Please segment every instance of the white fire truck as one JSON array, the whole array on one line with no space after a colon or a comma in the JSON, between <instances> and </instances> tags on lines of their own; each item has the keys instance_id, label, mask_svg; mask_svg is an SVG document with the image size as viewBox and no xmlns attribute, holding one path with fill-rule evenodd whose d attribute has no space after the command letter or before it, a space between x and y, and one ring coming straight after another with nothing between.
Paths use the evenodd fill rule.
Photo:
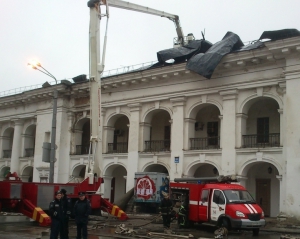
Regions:
<instances>
[{"instance_id":1,"label":"white fire truck","mask_svg":"<svg viewBox=\"0 0 300 239\"><path fill-rule=\"evenodd\" d=\"M186 205L187 209L187 218L190 223L203 223L215 226L226 227L227 229L246 230L252 230L254 235L259 235L259 229L265 225L264 213L261 207L256 202L247 190L242 186L232 181L236 181L235 176L220 176L218 177L196 178L175 178L174 182L170 182L171 198L175 204L178 201Z\"/></svg>"}]
</instances>

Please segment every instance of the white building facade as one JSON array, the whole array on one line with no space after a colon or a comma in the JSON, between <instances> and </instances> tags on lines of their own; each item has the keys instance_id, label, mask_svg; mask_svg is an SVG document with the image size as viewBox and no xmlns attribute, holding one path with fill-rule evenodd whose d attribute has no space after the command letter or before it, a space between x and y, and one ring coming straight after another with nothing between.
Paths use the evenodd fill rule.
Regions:
<instances>
[{"instance_id":1,"label":"white building facade","mask_svg":"<svg viewBox=\"0 0 300 239\"><path fill-rule=\"evenodd\" d=\"M101 99L102 115L102 157L99 162L101 175L104 179L102 190L105 198L115 201L134 186L134 172L161 172L168 173L171 179L185 177L200 177L235 174L239 177L240 183L244 185L265 211L265 215L273 217L281 212L300 219L300 192L297 187L300 180L300 46L300 36L266 43L265 47L249 51L232 53L226 56L214 71L213 77L209 80L186 69L184 63L144 70L103 78ZM70 87L60 84L52 87L42 88L0 98L0 180L9 171L17 173L23 181L48 182L49 172L49 164L42 161L42 150L43 142L50 142L51 135L53 87L59 91L57 118L56 144L57 144L54 181L64 183L83 180L89 159L88 152L90 136L90 85L88 81L74 84Z\"/></svg>"}]
</instances>

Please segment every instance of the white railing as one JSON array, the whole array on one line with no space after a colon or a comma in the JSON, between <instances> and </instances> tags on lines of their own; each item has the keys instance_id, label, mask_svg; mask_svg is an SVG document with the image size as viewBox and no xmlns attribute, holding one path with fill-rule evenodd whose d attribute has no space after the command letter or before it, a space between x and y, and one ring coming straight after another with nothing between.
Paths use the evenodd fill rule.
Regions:
<instances>
[{"instance_id":1,"label":"white railing","mask_svg":"<svg viewBox=\"0 0 300 239\"><path fill-rule=\"evenodd\" d=\"M38 84L36 85L26 86L13 89L0 92L0 98L3 97L11 95L19 94L24 92L27 91L33 90L35 89L42 88L42 85L44 84ZM57 83L55 81L52 82L48 82L49 84L54 85ZM57 82L58 84L60 83L59 79Z\"/></svg>"},{"instance_id":2,"label":"white railing","mask_svg":"<svg viewBox=\"0 0 300 239\"><path fill-rule=\"evenodd\" d=\"M129 66L123 66L123 67L111 70L104 71L102 75L102 77L108 77L110 76L122 74L134 71L146 69L157 62L158 61L153 61L151 62L143 63L135 65ZM41 88L43 84L38 84L36 85L26 86L13 89L0 92L0 98L3 97L18 94L28 91L36 89ZM48 82L49 84L54 85L57 83L54 81L52 82ZM58 80L57 84L62 83L60 82L62 81Z\"/></svg>"},{"instance_id":3,"label":"white railing","mask_svg":"<svg viewBox=\"0 0 300 239\"><path fill-rule=\"evenodd\" d=\"M156 61L150 61L152 62L143 63L135 65L127 66L123 66L119 68L111 70L105 71L103 72L102 77L108 77L110 76L122 74L134 71L147 69L149 67L158 62Z\"/></svg>"}]
</instances>

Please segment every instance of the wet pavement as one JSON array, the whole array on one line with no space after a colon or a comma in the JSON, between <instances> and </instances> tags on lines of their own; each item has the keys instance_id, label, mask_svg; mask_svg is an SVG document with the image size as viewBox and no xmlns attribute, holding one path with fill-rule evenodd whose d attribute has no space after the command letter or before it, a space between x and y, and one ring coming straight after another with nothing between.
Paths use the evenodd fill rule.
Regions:
<instances>
[{"instance_id":1,"label":"wet pavement","mask_svg":"<svg viewBox=\"0 0 300 239\"><path fill-rule=\"evenodd\" d=\"M175 221L171 225L171 230L164 230L159 217L146 215L144 216L131 216L131 219L126 221L120 221L114 218L108 217L92 217L92 219L89 223L88 239L128 238L177 238L188 238L189 234L195 238L214 238L214 231L216 228L198 225L196 225L188 229L178 229ZM268 225L260 230L259 236L253 236L251 231L229 232L228 239L250 238L254 237L258 239L279 239L283 237L288 238L300 238L300 224L297 220L289 221L279 221L275 218L266 218L267 224ZM3 223L3 219L0 228L0 239L49 239L49 227L41 227L35 222L25 221L7 222ZM122 224L122 226L131 229L136 233L132 236L119 234L115 233L117 229ZM74 221L70 221L69 232L69 239L76 239L76 228ZM155 232L155 235L149 236L149 232Z\"/></svg>"}]
</instances>

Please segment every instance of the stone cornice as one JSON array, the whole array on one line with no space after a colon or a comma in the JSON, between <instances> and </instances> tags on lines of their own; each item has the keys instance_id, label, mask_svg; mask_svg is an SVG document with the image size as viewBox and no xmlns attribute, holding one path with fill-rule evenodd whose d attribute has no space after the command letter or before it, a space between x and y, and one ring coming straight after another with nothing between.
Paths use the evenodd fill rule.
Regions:
<instances>
[{"instance_id":1,"label":"stone cornice","mask_svg":"<svg viewBox=\"0 0 300 239\"><path fill-rule=\"evenodd\" d=\"M77 85L73 84L71 88L66 86L62 84L51 86L53 87L39 88L28 91L25 91L22 93L7 96L3 97L0 97L0 108L3 108L21 106L26 105L43 101L52 101L53 97L52 98L54 89L57 89L58 93L58 98L71 97L76 98L89 96L89 91L90 91L88 82L85 82L87 83Z\"/></svg>"},{"instance_id":2,"label":"stone cornice","mask_svg":"<svg viewBox=\"0 0 300 239\"><path fill-rule=\"evenodd\" d=\"M171 98L170 100L172 104L173 107L180 106L184 106L186 102L186 97L177 97L175 98Z\"/></svg>"},{"instance_id":3,"label":"stone cornice","mask_svg":"<svg viewBox=\"0 0 300 239\"><path fill-rule=\"evenodd\" d=\"M108 77L101 81L101 88L106 92L113 89L123 87L133 86L137 86L140 84L145 85L145 83L154 82L159 82L173 78L175 79L180 77L182 78L194 76L192 77L199 77L200 80L205 78L191 71L186 69L186 63L183 63L170 66L159 67L151 69L133 72L130 72L125 74Z\"/></svg>"},{"instance_id":4,"label":"stone cornice","mask_svg":"<svg viewBox=\"0 0 300 239\"><path fill-rule=\"evenodd\" d=\"M238 118L240 118L247 119L248 117L249 116L243 113L237 113L236 116Z\"/></svg>"},{"instance_id":5,"label":"stone cornice","mask_svg":"<svg viewBox=\"0 0 300 239\"><path fill-rule=\"evenodd\" d=\"M142 104L140 103L133 103L126 105L130 108L130 112L139 111L141 110Z\"/></svg>"},{"instance_id":6,"label":"stone cornice","mask_svg":"<svg viewBox=\"0 0 300 239\"><path fill-rule=\"evenodd\" d=\"M233 90L220 91L219 93L223 98L223 100L229 100L236 99L238 94L238 90L237 89L233 89Z\"/></svg>"},{"instance_id":7,"label":"stone cornice","mask_svg":"<svg viewBox=\"0 0 300 239\"><path fill-rule=\"evenodd\" d=\"M151 127L151 124L146 122L140 122L139 125L143 127Z\"/></svg>"},{"instance_id":8,"label":"stone cornice","mask_svg":"<svg viewBox=\"0 0 300 239\"><path fill-rule=\"evenodd\" d=\"M197 122L196 121L196 119L188 118L184 118L184 122L193 123Z\"/></svg>"},{"instance_id":9,"label":"stone cornice","mask_svg":"<svg viewBox=\"0 0 300 239\"><path fill-rule=\"evenodd\" d=\"M300 37L291 37L293 38L289 38L275 41L265 42L265 45L269 51L274 52L288 53L287 52L288 50L293 51L298 51L300 44Z\"/></svg>"},{"instance_id":10,"label":"stone cornice","mask_svg":"<svg viewBox=\"0 0 300 239\"><path fill-rule=\"evenodd\" d=\"M12 115L8 116L0 117L0 122L3 123L9 122L13 120L12 119L28 120L29 119L36 119L36 112L35 112L31 114L27 113L29 114L24 114L18 115L20 114Z\"/></svg>"}]
</instances>

